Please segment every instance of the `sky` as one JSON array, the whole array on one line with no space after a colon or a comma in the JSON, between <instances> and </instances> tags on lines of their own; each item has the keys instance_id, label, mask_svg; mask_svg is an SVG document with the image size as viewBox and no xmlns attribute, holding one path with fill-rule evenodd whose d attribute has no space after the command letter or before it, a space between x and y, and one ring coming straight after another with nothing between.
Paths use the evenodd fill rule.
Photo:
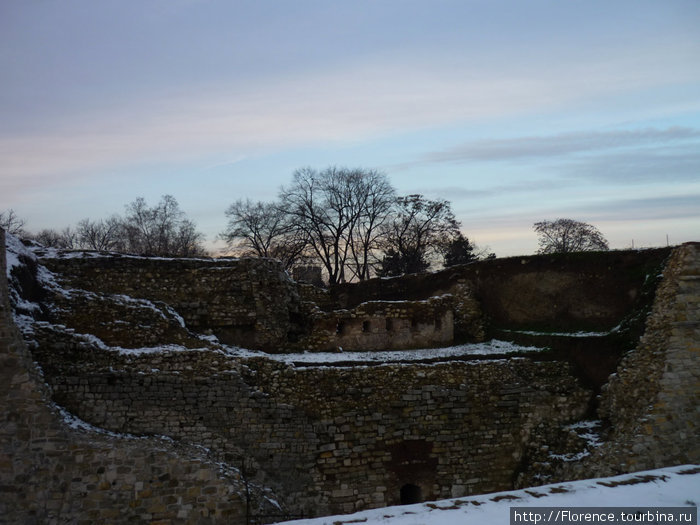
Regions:
<instances>
[{"instance_id":1,"label":"sky","mask_svg":"<svg viewBox=\"0 0 700 525\"><path fill-rule=\"evenodd\" d=\"M142 196L153 206L166 194L173 195L216 253L224 244L216 238L226 227L225 209L237 199L272 201L298 168L337 166L377 169L385 172L399 194L421 193L429 198L449 200L467 238L500 256L533 254L538 248L534 222L566 217L596 225L613 248L648 247L700 240L700 3L696 0L422 0L250 0L1 0L0 5L0 211L13 209L31 231L72 226L83 218L97 219L124 213L125 205Z\"/></svg>"}]
</instances>

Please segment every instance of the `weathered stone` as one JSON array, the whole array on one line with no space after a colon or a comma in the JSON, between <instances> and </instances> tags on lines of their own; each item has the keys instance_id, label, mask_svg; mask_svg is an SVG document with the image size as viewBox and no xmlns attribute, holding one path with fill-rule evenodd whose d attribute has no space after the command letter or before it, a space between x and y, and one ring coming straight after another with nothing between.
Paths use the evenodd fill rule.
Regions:
<instances>
[{"instance_id":1,"label":"weathered stone","mask_svg":"<svg viewBox=\"0 0 700 525\"><path fill-rule=\"evenodd\" d=\"M542 454L552 454L563 429L587 415L594 392L579 381L566 360L507 359L352 367L297 367L264 358L235 358L197 337L196 330L210 330L274 350L315 341L316 349L341 342L357 349L374 346L391 347L390 332L403 333L412 344L448 342L456 337L483 338L485 314L501 323L528 315L539 322L606 323L624 310L622 298L611 306L581 290L597 273L578 279L567 269L548 270L542 259L529 259L507 280L516 290L538 291L557 306L539 304L527 313L521 296L494 284L494 297L486 297L485 283L496 279L481 266L426 278L435 297L408 296L398 304L384 292L353 305L336 294L298 288L266 262L171 261L105 257L98 263L53 258L48 263L70 283L91 289L74 294L83 309L93 304L101 317L111 311L119 317L95 323L79 312L68 311L45 323L33 323L33 352L45 373L40 377L14 327L5 298L0 334L6 367L0 367L0 391L6 399L1 454L47 465L44 470L14 472L11 461L2 461L0 486L42 485L43 476L52 476L46 492L11 502L18 521L40 501L62 501L59 511L42 503L48 521L57 515L114 521L131 519L205 521L244 519L246 490L261 502L264 490L272 490L288 513L310 516L399 503L402 486L417 485L425 499L509 489L533 447ZM684 458L697 461L697 328L697 300L686 278L681 301L674 287L667 291L677 314L651 316L641 357L627 360L612 382L603 404L614 427L612 440L600 450L611 469L630 470ZM112 437L94 430L72 431L56 416L43 381L48 382L53 401L95 427L118 433ZM179 348L131 355L109 349L132 331L134 348L165 338ZM99 324L104 345L80 336ZM699 256L678 250L681 268L694 264ZM646 418L643 433L627 425L641 414ZM567 451L578 445L578 435L565 431ZM604 294L635 296L627 280L621 290ZM571 311L574 305L563 297L567 288L580 303ZM649 376L656 386L648 388L636 378ZM501 312L504 296L512 302L511 312ZM71 301L54 298L54 304L70 309ZM165 435L175 442L134 436ZM598 468L593 463L575 474L584 475ZM28 416L40 423L29 432ZM665 282L673 279L673 265L669 265ZM117 494L107 503L101 493ZM138 327L139 320L149 320L148 328ZM117 299L125 293L142 299ZM657 455L659 446L666 447L662 460ZM339 332L338 320L350 322Z\"/></svg>"}]
</instances>

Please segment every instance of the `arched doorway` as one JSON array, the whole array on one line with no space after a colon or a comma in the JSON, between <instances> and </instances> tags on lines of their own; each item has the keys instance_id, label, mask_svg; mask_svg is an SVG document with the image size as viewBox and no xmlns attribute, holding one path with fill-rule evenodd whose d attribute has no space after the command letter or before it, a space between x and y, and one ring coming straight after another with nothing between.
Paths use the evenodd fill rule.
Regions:
<instances>
[{"instance_id":1,"label":"arched doorway","mask_svg":"<svg viewBox=\"0 0 700 525\"><path fill-rule=\"evenodd\" d=\"M400 503L403 505L418 503L422 502L422 491L420 487L416 485L408 483L401 487L400 492Z\"/></svg>"}]
</instances>

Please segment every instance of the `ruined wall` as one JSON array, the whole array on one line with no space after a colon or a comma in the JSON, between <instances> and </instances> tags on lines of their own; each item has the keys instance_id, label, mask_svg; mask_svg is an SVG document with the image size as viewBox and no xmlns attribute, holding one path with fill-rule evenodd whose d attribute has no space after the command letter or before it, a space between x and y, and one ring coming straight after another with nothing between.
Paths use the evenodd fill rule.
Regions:
<instances>
[{"instance_id":1,"label":"ruined wall","mask_svg":"<svg viewBox=\"0 0 700 525\"><path fill-rule=\"evenodd\" d=\"M350 310L334 310L327 312L317 309L310 315L311 333L299 341L299 348L311 350L369 350L421 348L450 345L454 340L454 298L449 296L431 298L424 301L402 301L390 302L378 301L363 303Z\"/></svg>"},{"instance_id":2,"label":"ruined wall","mask_svg":"<svg viewBox=\"0 0 700 525\"><path fill-rule=\"evenodd\" d=\"M153 305L140 309L141 321L130 324L136 327L136 333L126 332L120 341L118 327L111 322L108 310L116 304L113 297L101 301L94 293L117 295L132 299L129 304L122 304L119 322L129 319L134 312L138 298L165 303L155 307L181 316L187 328L200 333L213 333L224 343L275 352L286 350L371 350L431 347L451 344L455 338L455 329L461 339L482 340L484 332L481 311L468 286L458 282L445 297L415 301L369 302L350 309L337 308L328 290L306 284L292 283L276 261L263 259L201 260L151 258L90 254L85 256L68 252L43 256L40 262L56 274L62 285L75 289L68 298L57 297L53 299L61 311L60 322L72 327L87 327L97 318L98 324L109 323L101 331L99 326L85 331L128 348L142 343L150 337L153 342L166 340L189 344L186 336L161 321L167 313L154 311ZM81 303L92 303L89 308L80 308ZM145 324L148 333L139 330Z\"/></svg>"},{"instance_id":3,"label":"ruined wall","mask_svg":"<svg viewBox=\"0 0 700 525\"><path fill-rule=\"evenodd\" d=\"M594 460L600 469L613 465L626 471L634 471L656 468L667 465L700 462L700 243L687 243L676 249L664 272L664 278L657 292L652 312L647 320L645 332L636 349L625 356L602 396L601 414L612 422L614 433L610 441Z\"/></svg>"},{"instance_id":4,"label":"ruined wall","mask_svg":"<svg viewBox=\"0 0 700 525\"><path fill-rule=\"evenodd\" d=\"M155 352L102 347L53 323L35 323L33 355L41 365L55 401L91 424L119 433L171 436L178 446L152 439L126 439L101 435L87 438L63 426L40 395L31 393L42 386L14 330L8 340L3 329L2 344L22 351L26 361L3 360L3 402L1 471L3 487L14 487L2 496L20 521L29 516L72 516L94 520L159 519L177 521L177 510L188 521L201 516L242 523L245 518L240 493L246 482L273 489L287 513L312 516L401 503L402 489L411 488L424 500L512 488L533 446L548 446L540 437L555 435L589 414L592 391L582 387L565 361L524 359L456 361L431 364L330 367L297 367L264 358L236 358L214 347L195 349L176 328L177 318L159 305L154 318L163 318L163 333L184 345ZM679 247L667 271L643 345L625 361L603 401L613 428L610 440L589 463L581 462L576 476L686 461L697 461L697 344L698 338L697 247ZM456 331L470 317L453 312L473 311L471 330L477 332L481 304L493 323L529 324L518 317L523 300L541 290L545 299L533 299L538 322L565 319L568 328L619 321L637 301L646 275L660 263L662 251L634 262L632 253L596 261L586 275L610 285L619 277L620 289L606 292L602 300L587 299L586 280L573 280L584 269L575 263L570 271L558 259L509 261L502 282L516 283L526 298L516 297L497 287L498 274L484 266L419 277L419 287L411 280L385 279L396 295L403 285L414 304L430 303L417 292L441 295L424 326L435 331L435 313L450 303ZM148 268L135 281L111 271L94 270L102 264L54 260L51 267L88 268L83 275L67 268L68 282L77 286L116 282L113 293L124 294L126 283L145 283L127 293L156 293L160 277L180 290L167 300L179 301L193 324L202 298L223 301L232 288L222 287L215 261L156 261L126 258L117 269ZM354 303L337 292L316 315L336 320L344 304L361 334L363 321L387 316L391 293L378 302ZM560 297L567 285L585 305L550 308L543 303ZM187 454L192 445L204 446L228 474L207 470L208 459ZM293 331L296 300L293 292L283 315L290 321L284 339ZM257 321L273 295L268 295L248 311ZM490 300L484 294L490 281L496 291ZM44 418L61 428L45 431ZM639 426L633 423L640 415L647 418ZM132 314L151 306L139 304ZM32 499L21 500L20 489ZM586 322L575 321L582 311ZM200 264L205 270L194 278ZM27 465L47 465L31 470Z\"/></svg>"},{"instance_id":5,"label":"ruined wall","mask_svg":"<svg viewBox=\"0 0 700 525\"><path fill-rule=\"evenodd\" d=\"M269 259L172 259L119 256L105 256L71 257L69 253L66 257L45 257L40 260L49 270L54 271L65 286L101 293L122 294L132 297L164 302L177 311L190 329L200 332L212 331L222 342L271 351L278 351L288 345L296 336L300 300L294 284L284 272L279 262Z\"/></svg>"},{"instance_id":6,"label":"ruined wall","mask_svg":"<svg viewBox=\"0 0 700 525\"><path fill-rule=\"evenodd\" d=\"M170 443L161 439L118 436L71 428L49 400L49 392L12 319L5 276L5 233L0 229L0 504L3 523L118 523L135 522L184 523L245 522L245 488L238 473L215 464L200 451Z\"/></svg>"},{"instance_id":7,"label":"ruined wall","mask_svg":"<svg viewBox=\"0 0 700 525\"><path fill-rule=\"evenodd\" d=\"M450 497L510 488L533 427L544 425L555 427L582 417L587 410L592 393L582 388L570 374L568 364L561 362L536 362L524 359L441 363L433 365L395 365L344 367L296 367L261 358L238 360L216 352L194 350L153 354L127 355L111 352L98 352L87 342L78 343L55 333L56 348L37 348L37 356L44 365L57 402L94 424L115 431L142 434L165 434L179 441L202 444L224 461L245 471L259 483L272 488L287 511L308 516L337 513L401 503L401 488L409 484L420 488L422 500Z\"/></svg>"},{"instance_id":8,"label":"ruined wall","mask_svg":"<svg viewBox=\"0 0 700 525\"><path fill-rule=\"evenodd\" d=\"M469 288L480 306L491 328L573 331L577 330L600 331L611 329L638 305L647 277L656 275L670 253L670 248L638 251L588 252L518 257L482 261L450 268L430 274L421 274L389 279L373 279L362 283L334 285L331 289L332 302L342 308L351 308L360 303L370 300L418 300L446 293L453 293L454 286L458 283Z\"/></svg>"},{"instance_id":9,"label":"ruined wall","mask_svg":"<svg viewBox=\"0 0 700 525\"><path fill-rule=\"evenodd\" d=\"M63 254L44 256L41 261L68 285L99 293L120 294L166 303L181 315L189 329L202 333L213 332L224 343L276 352L284 350L358 350L412 348L484 340L488 331L493 335L500 328L568 331L573 330L608 330L616 326L632 311L640 308L648 276L657 274L669 250L649 250L640 252L610 252L539 256L486 261L448 269L441 272L333 286L329 291L306 284L293 283L275 261L261 259L219 260L195 260L102 256L80 257ZM443 297L440 306L432 297Z\"/></svg>"},{"instance_id":10,"label":"ruined wall","mask_svg":"<svg viewBox=\"0 0 700 525\"><path fill-rule=\"evenodd\" d=\"M524 453L528 458L528 466L521 474L518 486L523 487L543 482L606 476L676 465L700 463L700 243L688 243L674 249L657 288L651 312L646 319L646 328L637 345L625 354L603 388L599 402L597 431L592 432L590 426L566 427L554 432L549 429L535 429L531 447ZM593 446L589 446L591 434L595 437ZM589 435L581 440L577 434Z\"/></svg>"}]
</instances>

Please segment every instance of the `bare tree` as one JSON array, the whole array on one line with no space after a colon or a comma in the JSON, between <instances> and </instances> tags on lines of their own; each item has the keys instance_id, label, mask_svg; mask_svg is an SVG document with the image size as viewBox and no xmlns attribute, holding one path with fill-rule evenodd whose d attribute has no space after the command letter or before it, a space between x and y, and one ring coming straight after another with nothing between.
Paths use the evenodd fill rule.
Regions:
<instances>
[{"instance_id":1,"label":"bare tree","mask_svg":"<svg viewBox=\"0 0 700 525\"><path fill-rule=\"evenodd\" d=\"M24 230L25 222L23 219L19 218L13 209L10 209L5 212L0 213L0 228L4 229L7 233L18 236L23 236L28 233Z\"/></svg>"},{"instance_id":2,"label":"bare tree","mask_svg":"<svg viewBox=\"0 0 700 525\"><path fill-rule=\"evenodd\" d=\"M60 231L53 229L44 229L35 234L28 234L29 238L34 240L43 246L69 250L78 248L76 232L69 227L67 227Z\"/></svg>"},{"instance_id":3,"label":"bare tree","mask_svg":"<svg viewBox=\"0 0 700 525\"><path fill-rule=\"evenodd\" d=\"M448 201L444 200L429 200L418 193L397 198L396 213L388 226L384 245L385 254L381 264L380 275L388 276L425 271L430 267L432 259L438 255L439 251L460 235L460 223L456 219Z\"/></svg>"},{"instance_id":4,"label":"bare tree","mask_svg":"<svg viewBox=\"0 0 700 525\"><path fill-rule=\"evenodd\" d=\"M284 265L285 269L290 269L300 258L303 254L307 244L305 235L290 222L290 217L278 203L251 202L247 199L237 201L230 205L225 213L229 220L226 230L221 235L228 245L241 255L252 255L279 259Z\"/></svg>"},{"instance_id":5,"label":"bare tree","mask_svg":"<svg viewBox=\"0 0 700 525\"><path fill-rule=\"evenodd\" d=\"M117 216L113 216L105 220L92 221L86 218L80 221L77 226L77 234L78 244L82 249L106 251L114 250L118 250L122 241L121 237L123 228L122 220Z\"/></svg>"},{"instance_id":6,"label":"bare tree","mask_svg":"<svg viewBox=\"0 0 700 525\"><path fill-rule=\"evenodd\" d=\"M390 219L395 201L395 191L384 174L373 170L367 170L358 180L357 196L359 212L359 218L348 238L351 256L350 270L355 278L361 281L370 278L372 270L378 261L376 253L380 248L387 230L385 226Z\"/></svg>"},{"instance_id":7,"label":"bare tree","mask_svg":"<svg viewBox=\"0 0 700 525\"><path fill-rule=\"evenodd\" d=\"M144 198L140 197L126 206L127 214L123 220L122 239L125 251L142 255L186 257L200 255L205 252L201 244L203 235L197 231L193 222L186 218L185 214L180 208L175 198L169 195L164 195L159 203L152 208L148 206Z\"/></svg>"},{"instance_id":8,"label":"bare tree","mask_svg":"<svg viewBox=\"0 0 700 525\"><path fill-rule=\"evenodd\" d=\"M553 221L542 221L534 224L534 230L539 236L539 248L538 253L544 254L555 253L565 253L586 251L609 250L608 242L597 228L589 224L569 219L557 219Z\"/></svg>"},{"instance_id":9,"label":"bare tree","mask_svg":"<svg viewBox=\"0 0 700 525\"><path fill-rule=\"evenodd\" d=\"M368 208L372 201L369 192L378 182L385 186L384 193L390 188L385 176L373 171L330 167L320 172L308 167L295 171L292 185L281 190L281 203L296 229L306 238L311 251L326 270L330 284L343 282L350 277L366 278L369 252L376 240L376 230L383 212L379 204L375 202L376 211L369 213ZM353 269L347 272L349 258L355 262ZM374 215L372 224L365 220Z\"/></svg>"}]
</instances>

